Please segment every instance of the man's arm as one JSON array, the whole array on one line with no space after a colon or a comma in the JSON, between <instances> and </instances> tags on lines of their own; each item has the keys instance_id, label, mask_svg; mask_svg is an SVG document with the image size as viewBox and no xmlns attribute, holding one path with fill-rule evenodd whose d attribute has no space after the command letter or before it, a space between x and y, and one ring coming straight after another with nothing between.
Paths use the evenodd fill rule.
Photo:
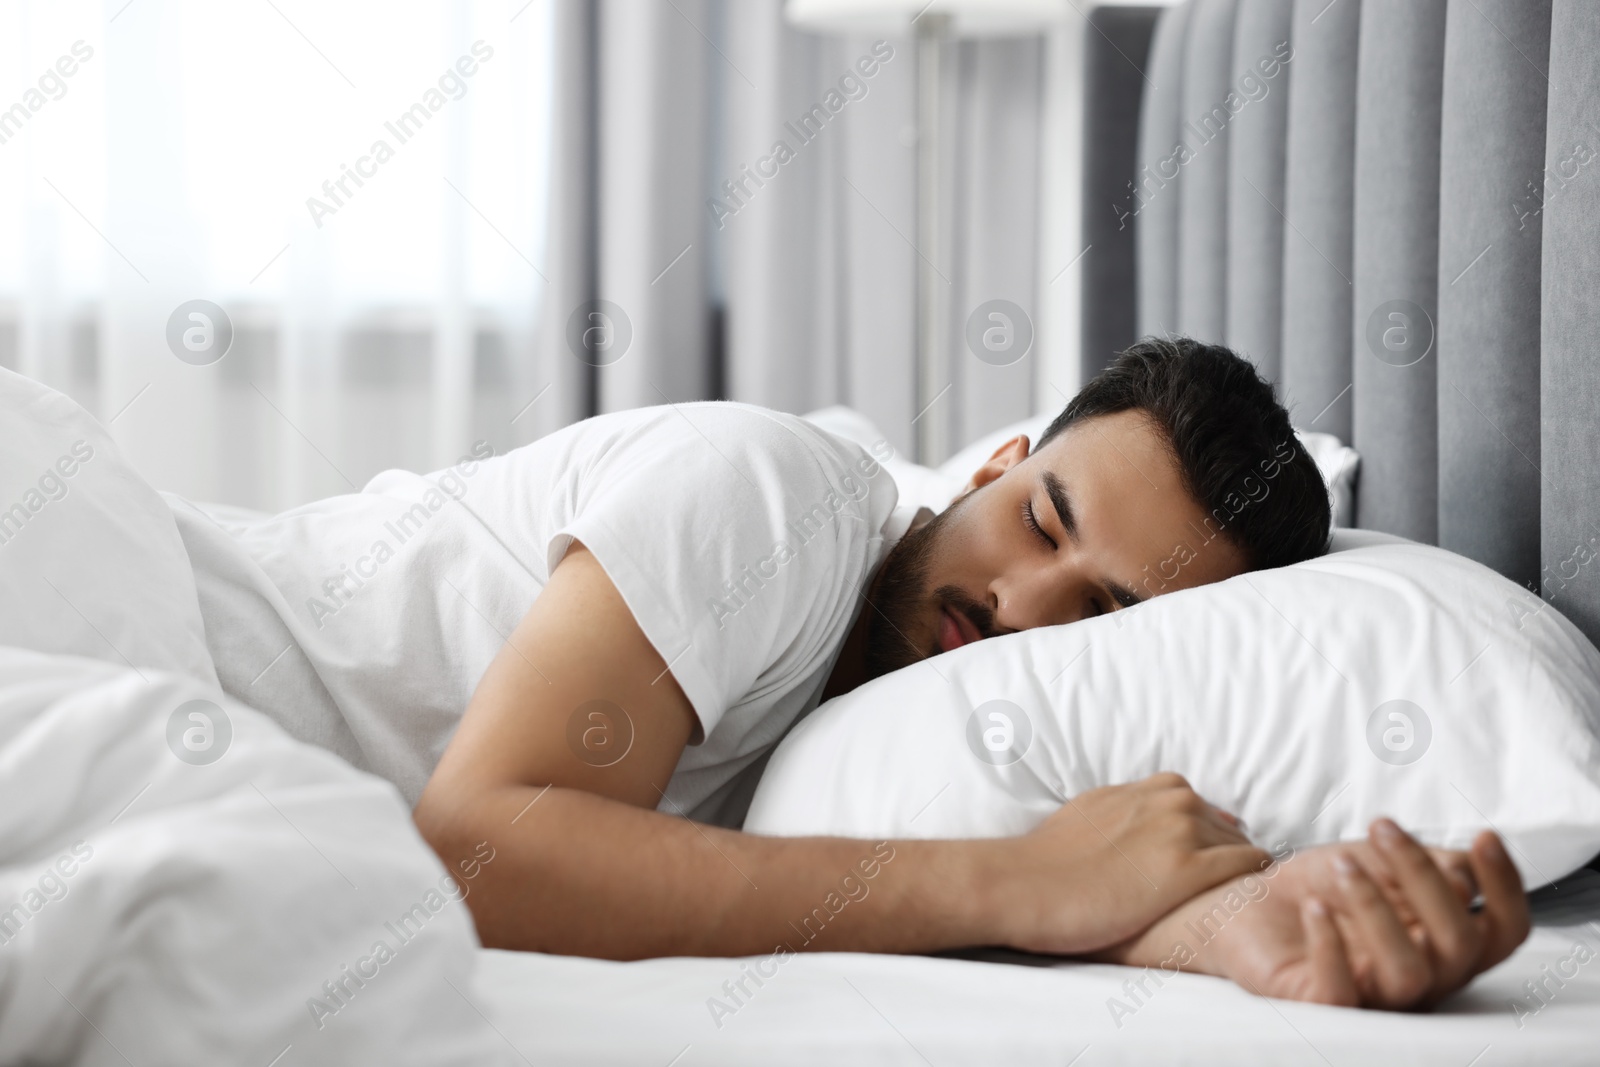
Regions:
<instances>
[{"instance_id":1,"label":"man's arm","mask_svg":"<svg viewBox=\"0 0 1600 1067\"><path fill-rule=\"evenodd\" d=\"M467 901L486 946L625 959L667 955L747 955L776 948L918 952L977 945L1005 945L1042 952L1083 953L1126 940L1194 895L1264 864L1268 858L1174 774L1085 793L1025 837L982 841L895 841L883 846L848 839L763 837L705 826L655 810L697 721L689 701L593 555L575 543L481 681L414 814L421 832L453 871L486 841L496 856L470 882ZM625 713L633 735L624 755L595 756L627 734L616 709ZM841 886L849 874L866 896Z\"/></svg>"},{"instance_id":2,"label":"man's arm","mask_svg":"<svg viewBox=\"0 0 1600 1067\"><path fill-rule=\"evenodd\" d=\"M1426 850L1387 819L1374 822L1367 841L1311 848L1269 868L1203 892L1128 942L1098 954L1100 959L1174 973L1181 970L1227 977L1257 994L1340 1005L1403 1009L1434 1005L1507 957L1529 934L1529 912L1520 877L1496 834L1483 832L1467 853Z\"/></svg>"}]
</instances>

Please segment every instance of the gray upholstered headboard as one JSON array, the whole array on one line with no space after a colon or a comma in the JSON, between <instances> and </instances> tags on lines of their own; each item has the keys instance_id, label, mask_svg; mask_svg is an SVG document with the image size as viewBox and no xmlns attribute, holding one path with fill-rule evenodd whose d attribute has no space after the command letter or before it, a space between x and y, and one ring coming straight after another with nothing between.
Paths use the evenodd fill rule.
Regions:
<instances>
[{"instance_id":1,"label":"gray upholstered headboard","mask_svg":"<svg viewBox=\"0 0 1600 1067\"><path fill-rule=\"evenodd\" d=\"M1466 554L1535 589L1600 642L1600 10L1596 0L1188 0L1161 13L1147 52L1122 48L1142 69L1140 127L1132 161L1094 142L1095 85L1090 86L1088 231L1133 222L1125 251L1137 284L1131 336L1172 332L1225 343L1247 354L1281 387L1299 426L1336 433L1362 453L1356 521ZM1104 359L1124 326L1113 310L1085 330L1085 362ZM1105 47L1091 34L1090 74Z\"/></svg>"}]
</instances>

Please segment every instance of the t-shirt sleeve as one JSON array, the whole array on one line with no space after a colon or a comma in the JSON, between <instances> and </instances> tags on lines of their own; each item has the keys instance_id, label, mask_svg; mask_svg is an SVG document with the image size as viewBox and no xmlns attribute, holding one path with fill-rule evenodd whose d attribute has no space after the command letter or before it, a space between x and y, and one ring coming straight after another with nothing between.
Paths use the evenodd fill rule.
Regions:
<instances>
[{"instance_id":1,"label":"t-shirt sleeve","mask_svg":"<svg viewBox=\"0 0 1600 1067\"><path fill-rule=\"evenodd\" d=\"M552 569L572 540L582 541L600 563L690 701L700 722L699 740L712 735L726 710L756 689L781 685L816 667L843 635L881 541L880 526L894 503L893 482L865 451L789 416L734 404L693 404L657 409L656 417L631 423L576 464L573 516L551 539L548 550Z\"/></svg>"}]
</instances>

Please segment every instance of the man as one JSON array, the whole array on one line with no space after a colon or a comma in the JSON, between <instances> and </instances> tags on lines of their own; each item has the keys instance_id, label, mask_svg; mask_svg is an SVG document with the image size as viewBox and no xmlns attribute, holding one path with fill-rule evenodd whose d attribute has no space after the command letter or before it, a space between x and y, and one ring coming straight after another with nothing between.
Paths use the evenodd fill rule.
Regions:
<instances>
[{"instance_id":1,"label":"man","mask_svg":"<svg viewBox=\"0 0 1600 1067\"><path fill-rule=\"evenodd\" d=\"M792 939L790 924L875 851L866 841L761 838L736 831L766 755L800 715L875 676L975 640L1120 610L1145 598L1319 555L1330 529L1326 489L1267 384L1231 351L1190 341L1145 340L1085 387L1033 448L1022 436L1001 446L939 517L896 510L892 483L862 450L778 412L723 403L668 406L595 418L459 473L453 507L427 503L446 483L388 471L358 493L279 516L273 529L234 530L261 572L200 581L203 607L229 585L271 603L306 662L223 680L290 726L400 784L425 837L452 869L487 841L496 851L467 900L487 946L613 957L764 954ZM1164 966L1164 932L1264 867L1268 857L1174 774L1083 794L1027 836L996 841L898 841L875 879L871 905L844 910L807 949L914 952L988 944ZM1527 911L1515 870L1490 834L1469 854L1429 854L1385 821L1367 846L1313 850L1281 866L1268 905L1244 910L1226 944L1180 965L1230 976L1264 993L1401 1008L1433 1001L1507 955L1527 932ZM405 544L358 558L362 529L381 521ZM1270 477L1270 493L1238 504L1245 476ZM460 647L489 623L491 656ZM275 691L276 677L299 670L306 680ZM1173 547L1199 545L1172 574ZM185 525L192 556L204 530Z\"/></svg>"},{"instance_id":2,"label":"man","mask_svg":"<svg viewBox=\"0 0 1600 1067\"><path fill-rule=\"evenodd\" d=\"M836 552L797 549L827 563L786 582L782 570L758 574L737 617L689 623L702 597L661 597L623 541L597 523L594 542L574 537L543 591L486 674L415 812L420 828L449 862L479 839L506 840L505 861L471 901L487 944L618 957L762 953L791 939L787 927L868 851L865 843L831 840L766 840L694 824L671 815L738 780L692 758L695 745L711 745L751 686L766 718L735 726L770 746L806 691L832 697L887 671L981 638L1118 610L1150 595L1309 558L1324 550L1330 521L1325 487L1265 382L1231 352L1190 342L1147 341L1126 353L1072 402L1031 452L1024 437L1003 444L950 509L907 532L877 566L870 542L889 517L874 506L839 517ZM986 943L1145 962L1158 920L1204 906L1206 889L1250 873L1262 860L1231 822L1172 777L1087 794L1025 838L1003 842L895 842L897 860L880 872L875 906L843 911L821 948L919 952ZM1380 822L1362 865L1346 867L1347 852L1302 859L1273 902L1293 914L1264 914L1236 956L1196 964L1309 998L1403 1006L1441 996L1514 947L1525 919L1519 885L1503 851L1486 839L1470 860L1449 859L1450 878L1409 840ZM820 460L808 449L774 449L707 460L709 521L694 537L715 539L726 511L759 514L759 532L710 570L706 583L727 612L718 577L785 538L791 513L739 468L768 462L779 479ZM595 767L568 743L572 712L597 702L626 711L633 745L617 763ZM1179 544L1215 528L1218 513L1230 521L1158 591L1145 576ZM1222 503L1245 475L1271 469L1271 494L1234 515ZM716 688L719 634L723 645L750 659L737 686ZM663 485L624 505L682 522ZM702 788L673 803L674 778L701 776ZM1463 887L1483 889L1491 906L1473 917Z\"/></svg>"}]
</instances>

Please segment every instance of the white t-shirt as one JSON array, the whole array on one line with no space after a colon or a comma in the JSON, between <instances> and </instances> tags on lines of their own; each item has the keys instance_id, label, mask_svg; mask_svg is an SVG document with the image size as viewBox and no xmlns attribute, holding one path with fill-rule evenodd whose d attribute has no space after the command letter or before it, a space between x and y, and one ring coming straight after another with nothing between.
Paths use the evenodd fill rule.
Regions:
<instances>
[{"instance_id":1,"label":"white t-shirt","mask_svg":"<svg viewBox=\"0 0 1600 1067\"><path fill-rule=\"evenodd\" d=\"M795 417L744 404L698 403L634 410L585 420L502 456L487 458L488 447L431 476L386 470L358 493L321 500L272 517L240 516L168 496L195 567L208 641L226 692L278 719L292 733L390 779L414 805L490 661L523 617L574 538L589 547L692 703L703 739L686 748L659 808L706 821L738 826L765 755L795 721L815 706L876 565L910 522L909 510L897 511L894 481L868 452Z\"/></svg>"}]
</instances>

